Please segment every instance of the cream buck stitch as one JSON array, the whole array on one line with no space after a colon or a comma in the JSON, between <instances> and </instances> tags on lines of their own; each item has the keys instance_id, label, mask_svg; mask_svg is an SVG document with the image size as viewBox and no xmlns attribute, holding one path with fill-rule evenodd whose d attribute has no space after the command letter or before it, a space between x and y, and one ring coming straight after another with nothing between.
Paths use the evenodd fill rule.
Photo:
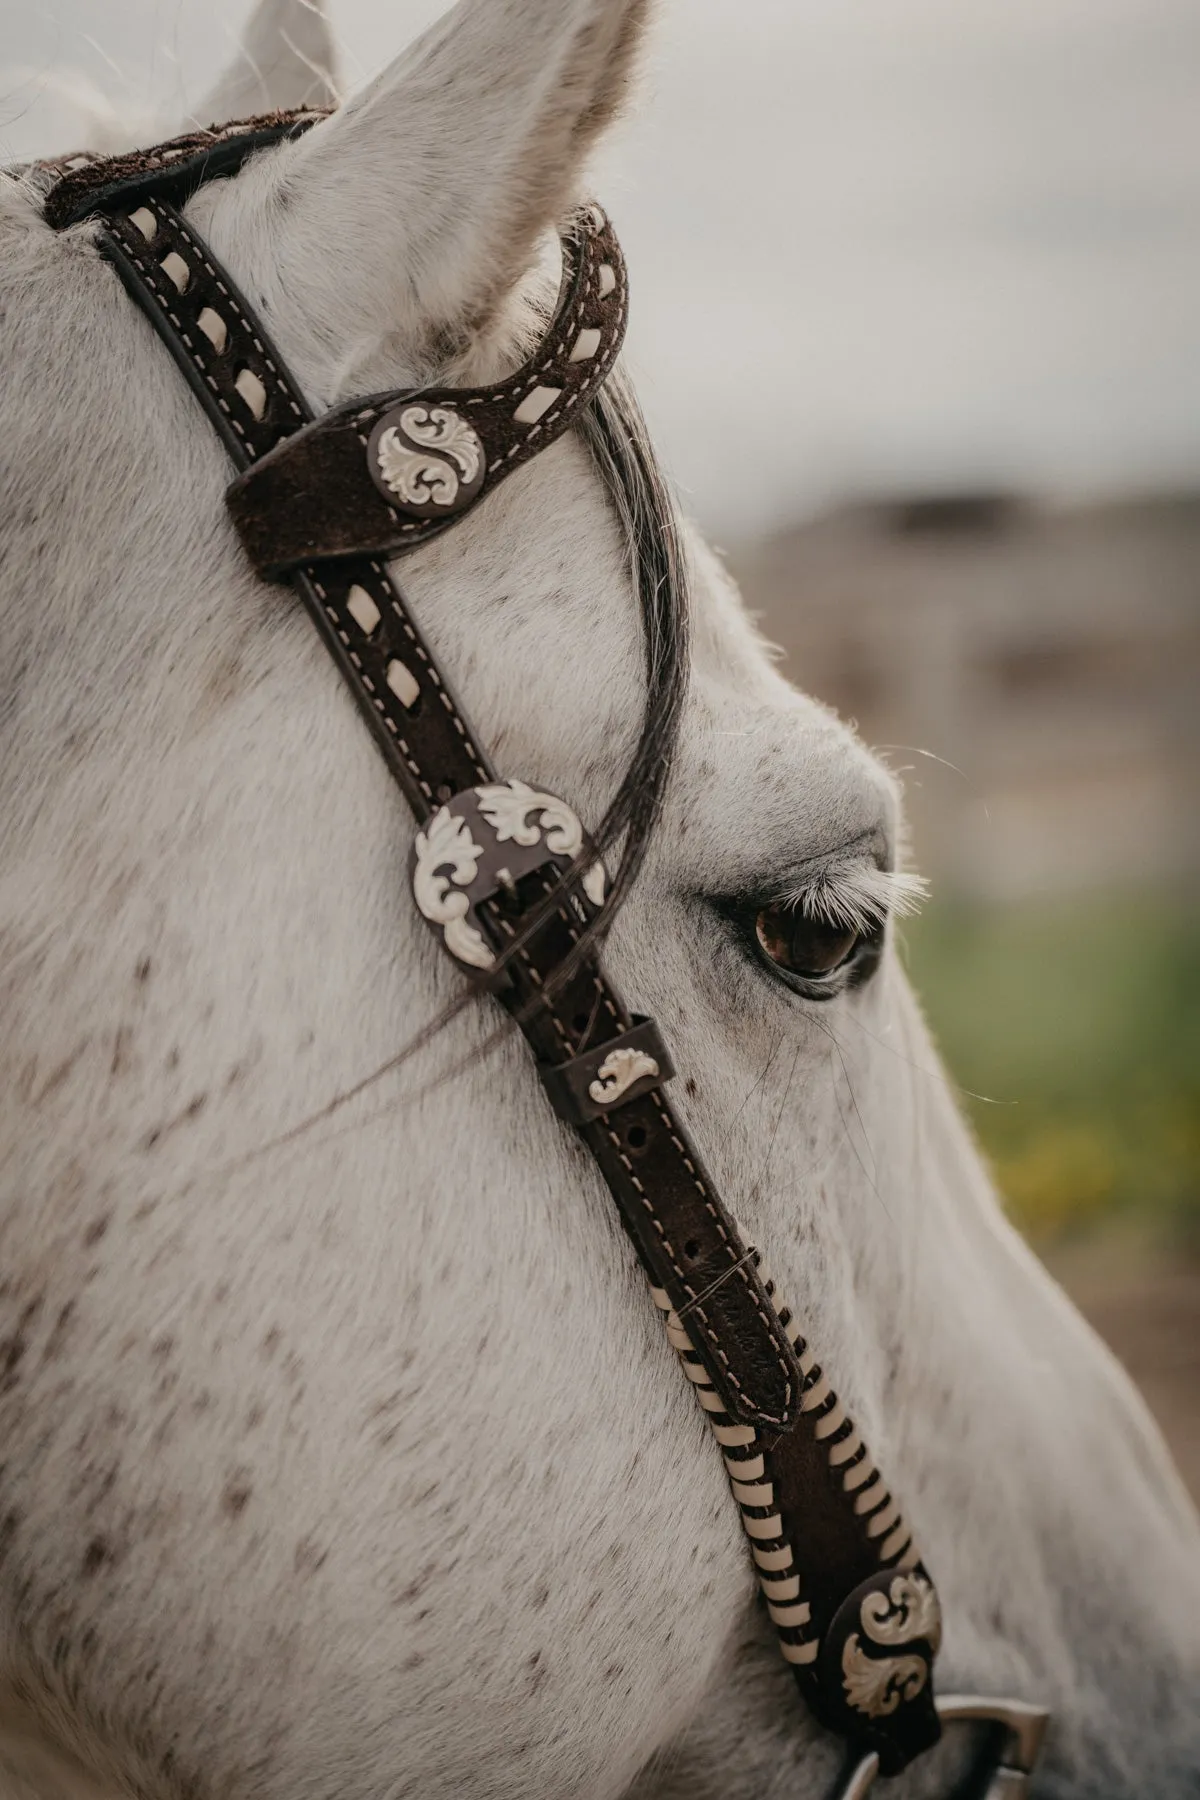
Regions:
<instances>
[{"instance_id":1,"label":"cream buck stitch","mask_svg":"<svg viewBox=\"0 0 1200 1800\"><path fill-rule=\"evenodd\" d=\"M739 1506L771 1620L777 1628L783 1659L794 1665L814 1665L820 1646L810 1629L811 1611L803 1593L796 1555L774 1503L776 1496L767 1475L770 1444L753 1428L735 1423L725 1411L697 1347L666 1293L656 1288L651 1291L656 1305L664 1312L668 1339L678 1355L721 1448L733 1495ZM911 1533L884 1488L859 1435L821 1371L789 1309L778 1301L774 1280L755 1251L765 1286L797 1351L805 1381L801 1411L822 1410L812 1429L829 1440L829 1463L849 1489L858 1473L878 1487L875 1504L879 1511L890 1510L892 1528L878 1549L880 1564L909 1570L919 1558ZM935 1648L940 1636L936 1594L927 1579L901 1574L891 1586L889 1600L874 1594L863 1602L863 1627L878 1643L899 1642L924 1636ZM854 1659L854 1691L880 1699L881 1710L864 1709L874 1718L895 1709L888 1699L893 1690L898 1705L902 1688L881 1676L878 1696L872 1684L878 1669L859 1671ZM907 1661L902 1671L915 1694L927 1676L926 1663L917 1657L922 1680L913 1688Z\"/></svg>"}]
</instances>

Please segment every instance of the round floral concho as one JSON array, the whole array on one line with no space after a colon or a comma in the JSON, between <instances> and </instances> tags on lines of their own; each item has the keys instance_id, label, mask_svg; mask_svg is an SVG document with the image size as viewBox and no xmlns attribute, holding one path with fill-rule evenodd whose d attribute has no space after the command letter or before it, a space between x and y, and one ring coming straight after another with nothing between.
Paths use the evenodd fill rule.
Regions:
<instances>
[{"instance_id":1,"label":"round floral concho","mask_svg":"<svg viewBox=\"0 0 1200 1800\"><path fill-rule=\"evenodd\" d=\"M484 444L473 426L450 405L413 400L389 409L377 422L367 443L368 469L377 488L394 508L418 519L434 519L451 516L465 508L480 490L487 470Z\"/></svg>"}]
</instances>

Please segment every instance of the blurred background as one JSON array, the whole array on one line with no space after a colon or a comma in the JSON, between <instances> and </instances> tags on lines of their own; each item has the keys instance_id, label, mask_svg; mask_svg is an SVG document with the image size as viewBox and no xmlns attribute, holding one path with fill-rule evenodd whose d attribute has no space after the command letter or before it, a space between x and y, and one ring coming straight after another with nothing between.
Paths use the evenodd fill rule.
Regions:
<instances>
[{"instance_id":1,"label":"blurred background","mask_svg":"<svg viewBox=\"0 0 1200 1800\"><path fill-rule=\"evenodd\" d=\"M1012 1214L1140 1379L1200 1492L1200 680L1200 10L1193 0L667 0L640 110L608 153L597 184L617 219L634 274L630 359L666 459L690 508L723 550L793 680L848 716L904 777L916 865L932 880L933 902L905 932L904 952ZM237 43L249 0L4 0L0 157L74 149L95 130L151 138L179 129ZM346 84L364 80L442 8L413 0L330 0Z\"/></svg>"}]
</instances>

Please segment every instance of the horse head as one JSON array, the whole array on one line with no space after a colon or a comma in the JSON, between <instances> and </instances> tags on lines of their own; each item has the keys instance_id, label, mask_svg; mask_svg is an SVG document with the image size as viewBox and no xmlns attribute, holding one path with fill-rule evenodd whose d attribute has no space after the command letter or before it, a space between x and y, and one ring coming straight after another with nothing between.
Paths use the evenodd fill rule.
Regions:
<instances>
[{"instance_id":1,"label":"horse head","mask_svg":"<svg viewBox=\"0 0 1200 1800\"><path fill-rule=\"evenodd\" d=\"M442 954L413 904L405 866L416 830L290 589L255 574L228 519L229 459L84 222L52 231L43 170L0 178L4 603L0 610L4 1164L0 1244L0 1768L20 1795L353 1799L370 1796L818 1797L841 1752L798 1705L703 1418L685 1389L599 1172L542 1094L524 1044ZM942 1686L1018 1695L1054 1712L1040 1794L1060 1800L1183 1800L1200 1766L1200 1573L1195 1515L1133 1387L1004 1220L894 951L894 919L913 900L896 782L849 730L783 678L721 566L666 498L626 386L456 523L408 552L394 571L490 755L536 799L562 795L628 877L606 939L606 965L671 1046L676 1110L898 1495L942 1596ZM646 0L464 0L357 97L192 195L185 216L244 292L316 413L372 392L494 382L527 357L555 304L554 228L587 199L587 159L624 100L646 24ZM278 88L227 77L219 106L312 103L304 72L331 66L319 36L285 55L273 3L256 16L253 62ZM967 1754L958 1728L899 1779L909 1800L947 1794ZM653 1054L625 1047L593 1076L604 1101L646 1076ZM872 1614L880 1642L927 1599L904 1584ZM772 404L768 370L742 421Z\"/></svg>"}]
</instances>

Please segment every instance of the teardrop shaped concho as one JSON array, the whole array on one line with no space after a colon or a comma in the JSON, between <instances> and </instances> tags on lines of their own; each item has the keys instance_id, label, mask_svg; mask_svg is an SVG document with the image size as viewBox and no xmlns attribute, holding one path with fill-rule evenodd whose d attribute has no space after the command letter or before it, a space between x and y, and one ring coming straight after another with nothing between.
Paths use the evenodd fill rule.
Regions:
<instances>
[{"instance_id":1,"label":"teardrop shaped concho","mask_svg":"<svg viewBox=\"0 0 1200 1800\"><path fill-rule=\"evenodd\" d=\"M481 903L513 888L525 876L544 868L566 871L584 849L584 834L577 814L559 798L514 778L463 791L435 812L415 839L412 867L413 891L419 911L440 935L445 948L459 963L482 972L492 968L497 955L481 927L477 910ZM581 925L603 905L606 888L606 873L599 860L586 870L570 902Z\"/></svg>"}]
</instances>

